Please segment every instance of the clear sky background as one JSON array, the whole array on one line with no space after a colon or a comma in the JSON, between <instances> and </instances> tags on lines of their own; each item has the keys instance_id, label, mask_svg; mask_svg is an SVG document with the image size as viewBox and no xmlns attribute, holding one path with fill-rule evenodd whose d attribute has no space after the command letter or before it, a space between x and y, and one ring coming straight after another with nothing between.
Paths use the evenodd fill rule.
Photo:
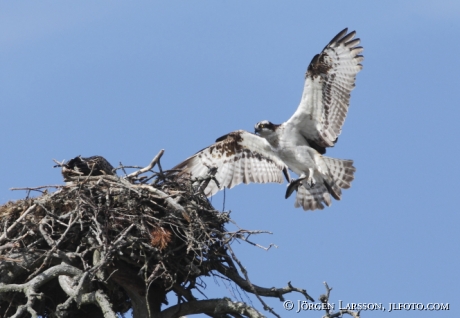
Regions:
<instances>
[{"instance_id":1,"label":"clear sky background","mask_svg":"<svg viewBox=\"0 0 460 318\"><path fill-rule=\"evenodd\" d=\"M285 185L241 185L226 192L225 208L241 228L267 230L274 233L252 238L263 245L274 243L279 247L266 251L247 245L236 244L235 249L254 283L266 287L284 287L288 281L307 290L315 298L324 293L323 280L333 287L330 301L383 303L387 308L389 302L450 303L450 311L363 312L361 317L454 317L460 314L459 198L460 68L460 2L456 0L418 1L258 1L229 1L4 1L0 2L0 128L1 153L0 203L24 197L26 192L8 190L17 187L63 184L60 171L52 168L52 159L63 160L78 156L104 155L113 165L147 165L160 149L166 149L161 162L164 169L170 168L223 135L237 129L253 131L254 123L266 119L279 124L293 115L300 99L305 71L311 59L344 27L356 30L364 49L364 69L358 75L347 119L336 147L328 152L328 156L354 160L357 172L351 189L344 191L342 200L322 211L306 212L294 208L294 198L284 199ZM224 296L249 301L262 312L262 307L254 297L249 298L221 280L209 278L205 292L210 298ZM323 312L286 312L279 300L267 301L282 317L321 317ZM216 208L223 209L223 195L211 199ZM301 295L291 294L285 299L302 300ZM170 295L170 303L175 304L176 296Z\"/></svg>"}]
</instances>

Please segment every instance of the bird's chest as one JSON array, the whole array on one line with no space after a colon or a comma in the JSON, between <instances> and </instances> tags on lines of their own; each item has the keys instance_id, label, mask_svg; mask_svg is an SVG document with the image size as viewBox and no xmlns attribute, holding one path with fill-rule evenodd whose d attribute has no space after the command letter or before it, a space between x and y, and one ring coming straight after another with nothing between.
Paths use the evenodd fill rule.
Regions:
<instances>
[{"instance_id":1,"label":"bird's chest","mask_svg":"<svg viewBox=\"0 0 460 318\"><path fill-rule=\"evenodd\" d=\"M298 174L300 174L310 167L316 166L317 155L315 150L307 146L293 146L289 145L279 149L278 154L279 156L286 164L291 170Z\"/></svg>"},{"instance_id":2,"label":"bird's chest","mask_svg":"<svg viewBox=\"0 0 460 318\"><path fill-rule=\"evenodd\" d=\"M281 134L278 135L278 140L277 147L279 151L285 151L289 152L294 150L298 147L308 146L308 143L306 139L298 132L292 129L287 129L283 130Z\"/></svg>"}]
</instances>

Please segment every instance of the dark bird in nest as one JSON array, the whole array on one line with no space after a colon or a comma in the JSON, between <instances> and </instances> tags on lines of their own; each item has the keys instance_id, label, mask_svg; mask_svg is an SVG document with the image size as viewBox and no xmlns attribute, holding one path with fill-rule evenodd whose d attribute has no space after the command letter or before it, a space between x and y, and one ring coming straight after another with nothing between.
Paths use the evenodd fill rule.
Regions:
<instances>
[{"instance_id":1,"label":"dark bird in nest","mask_svg":"<svg viewBox=\"0 0 460 318\"><path fill-rule=\"evenodd\" d=\"M63 167L61 172L66 182L70 177L79 176L88 176L111 175L116 175L114 168L104 157L100 156L93 156L85 158L78 156L60 165L56 165L55 167Z\"/></svg>"}]
</instances>

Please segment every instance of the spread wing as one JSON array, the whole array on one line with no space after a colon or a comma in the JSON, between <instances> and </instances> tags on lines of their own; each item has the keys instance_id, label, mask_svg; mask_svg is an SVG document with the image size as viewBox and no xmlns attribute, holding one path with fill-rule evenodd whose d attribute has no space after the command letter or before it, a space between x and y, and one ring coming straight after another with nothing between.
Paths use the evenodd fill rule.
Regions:
<instances>
[{"instance_id":1,"label":"spread wing","mask_svg":"<svg viewBox=\"0 0 460 318\"><path fill-rule=\"evenodd\" d=\"M355 31L348 33L345 29L332 39L322 52L313 58L308 68L301 101L296 111L286 124L295 126L298 131L308 140L311 145L321 153L325 153L325 147L330 147L334 145L341 131L348 109L351 91L354 87L356 75L362 68L360 62L364 59L360 54L364 48L357 46L361 40L354 39Z\"/></svg>"},{"instance_id":2,"label":"spread wing","mask_svg":"<svg viewBox=\"0 0 460 318\"><path fill-rule=\"evenodd\" d=\"M215 176L221 187L220 189L214 181L210 181L204 191L207 196L213 195L224 187L231 188L241 183L248 183L253 182L258 183L283 182L283 174L289 182L290 178L286 164L280 159L272 149L267 140L256 135L243 130L239 130L230 133L216 140L216 143L200 151L193 156L187 159L171 170L179 170L178 177L191 177L192 180L198 178L206 176L210 168L214 167L218 169Z\"/></svg>"}]
</instances>

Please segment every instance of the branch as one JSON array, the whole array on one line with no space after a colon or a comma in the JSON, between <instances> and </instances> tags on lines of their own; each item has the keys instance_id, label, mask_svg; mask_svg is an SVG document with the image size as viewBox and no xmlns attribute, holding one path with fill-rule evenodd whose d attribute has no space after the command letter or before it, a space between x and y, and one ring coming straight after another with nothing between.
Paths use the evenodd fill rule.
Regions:
<instances>
[{"instance_id":1,"label":"branch","mask_svg":"<svg viewBox=\"0 0 460 318\"><path fill-rule=\"evenodd\" d=\"M35 204L31 206L12 224L0 237L0 243L7 239L7 236L10 231L23 219L32 211L35 209L36 205L37 204Z\"/></svg>"},{"instance_id":2,"label":"branch","mask_svg":"<svg viewBox=\"0 0 460 318\"><path fill-rule=\"evenodd\" d=\"M295 292L301 293L308 301L314 302L314 299L308 294L306 290L294 287L288 281L288 286L281 288L274 288L276 287L269 288L261 287L253 284L249 282L240 276L235 270L228 267L220 263L216 268L218 272L227 277L238 285L243 290L250 293L254 293L253 290L255 290L258 295L266 297L276 297L280 299L280 301L285 301L283 295L288 293Z\"/></svg>"},{"instance_id":3,"label":"branch","mask_svg":"<svg viewBox=\"0 0 460 318\"><path fill-rule=\"evenodd\" d=\"M332 306L325 306L326 315L322 317L325 318L333 318L342 317L344 313L345 314L349 314L351 316L355 318L360 318L360 311L354 311L347 309L342 309L336 313L332 313L331 310ZM326 294L320 295L319 300L324 304L329 304L329 300L330 292L333 289L328 286L327 282L324 282L324 283L326 290Z\"/></svg>"},{"instance_id":4,"label":"branch","mask_svg":"<svg viewBox=\"0 0 460 318\"><path fill-rule=\"evenodd\" d=\"M105 318L117 318L117 314L113 311L112 306L107 296L103 291L99 290L96 291L91 293L89 293L85 294L79 297L80 298L79 300L80 304L94 304L98 305L101 309Z\"/></svg>"},{"instance_id":5,"label":"branch","mask_svg":"<svg viewBox=\"0 0 460 318\"><path fill-rule=\"evenodd\" d=\"M230 245L228 245L227 248L230 253L231 257L238 265L241 271L244 275L251 293L253 293L263 306L265 311L266 310L271 313L275 316L279 318L281 318L272 308L268 306L258 293L257 289L255 289L254 285L250 282L248 274L245 268L236 256L233 251Z\"/></svg>"},{"instance_id":6,"label":"branch","mask_svg":"<svg viewBox=\"0 0 460 318\"><path fill-rule=\"evenodd\" d=\"M254 230L248 231L250 230L239 229L238 231L234 232L234 235L238 238L252 245L260 248L266 251L267 251L273 247L278 248L278 246L272 243L267 247L262 246L249 240L249 237L254 234L263 234L261 233L268 234L272 234L274 233L268 231Z\"/></svg>"},{"instance_id":7,"label":"branch","mask_svg":"<svg viewBox=\"0 0 460 318\"><path fill-rule=\"evenodd\" d=\"M191 289L186 289L178 284L176 282L172 288L179 298L182 297L184 297L188 302L197 301L197 300L193 295L190 290ZM220 318L221 316L222 315L217 315L209 314L208 312L207 316L211 317Z\"/></svg>"},{"instance_id":8,"label":"branch","mask_svg":"<svg viewBox=\"0 0 460 318\"><path fill-rule=\"evenodd\" d=\"M36 299L42 299L42 294L37 292L41 286L60 275L74 276L79 275L83 272L82 271L72 266L65 264L61 264L50 268L38 275L30 281L26 283L22 284L0 284L0 294L4 293L13 292L20 292L24 293L27 298L27 303L24 305L18 306L16 313L13 317L21 317L24 312L27 311L31 314L32 317L37 317L37 314L33 308L34 303Z\"/></svg>"},{"instance_id":9,"label":"branch","mask_svg":"<svg viewBox=\"0 0 460 318\"><path fill-rule=\"evenodd\" d=\"M73 181L81 182L94 181L98 181L101 179L102 179L115 182L119 182L120 178L116 176L104 175L100 175L98 176L82 176L68 177L68 180Z\"/></svg>"},{"instance_id":10,"label":"branch","mask_svg":"<svg viewBox=\"0 0 460 318\"><path fill-rule=\"evenodd\" d=\"M82 274L81 270L75 267L65 264L61 264L52 267L48 269L34 278L28 282L23 284L9 284L7 285L0 283L0 293L13 292L22 292L27 293L29 289L33 289L38 288L45 284L54 278L60 275L66 275L71 277Z\"/></svg>"},{"instance_id":11,"label":"branch","mask_svg":"<svg viewBox=\"0 0 460 318\"><path fill-rule=\"evenodd\" d=\"M126 176L126 178L130 178L135 177L152 169L160 159L162 156L164 152L164 149L162 149L153 159L149 165L148 166L141 169L130 174Z\"/></svg>"},{"instance_id":12,"label":"branch","mask_svg":"<svg viewBox=\"0 0 460 318\"><path fill-rule=\"evenodd\" d=\"M27 283L21 284L7 284L9 285L0 284L0 294L11 292L23 292L27 298L27 302L26 305L19 306L17 311L14 317L19 317L27 310L33 317L37 317L36 311L32 308L34 303L37 298L40 299L43 295L37 292L39 288L51 280L59 276L63 275L72 277L81 275L83 272L77 268L66 264L62 264L51 267L37 276ZM77 303L82 304L97 304L101 309L105 318L115 318L117 317L106 295L100 290L94 292L81 295L75 294ZM67 293L78 293L78 291L82 289L82 285L87 275L83 275L79 285L76 289L71 289L65 288Z\"/></svg>"},{"instance_id":13,"label":"branch","mask_svg":"<svg viewBox=\"0 0 460 318\"><path fill-rule=\"evenodd\" d=\"M171 197L160 190L148 185L142 184L140 184L135 186L143 189L147 189L150 192L156 195L165 200L168 206L175 211L179 211L183 213L185 212L185 209L179 204L171 198Z\"/></svg>"},{"instance_id":14,"label":"branch","mask_svg":"<svg viewBox=\"0 0 460 318\"><path fill-rule=\"evenodd\" d=\"M189 315L203 313L218 315L219 314L228 314L243 315L252 318L261 318L265 317L255 309L241 302L234 302L227 298L223 298L221 299L214 299L195 301L179 304L166 309L157 317L162 318L169 318L180 317L185 315Z\"/></svg>"},{"instance_id":15,"label":"branch","mask_svg":"<svg viewBox=\"0 0 460 318\"><path fill-rule=\"evenodd\" d=\"M209 170L206 176L199 178L198 178L193 182L200 182L200 183L197 188L196 192L201 193L205 190L211 180L215 182L218 188L220 188L220 185L218 181L215 176L215 175L217 172L217 168L215 167L209 167L208 166Z\"/></svg>"},{"instance_id":16,"label":"branch","mask_svg":"<svg viewBox=\"0 0 460 318\"><path fill-rule=\"evenodd\" d=\"M105 318L117 318L117 314L113 311L112 306L106 294L101 290L96 290L98 291L83 294L79 294L83 285L83 281L88 277L87 272L81 277L79 285L75 288L71 287L71 282L69 281L67 280L68 276L59 276L59 281L61 286L70 297L62 304L58 305L57 308L58 316L66 317L66 311L70 306L70 305L74 300L78 305L78 306L90 304L94 304L99 306ZM70 278L72 282L73 280Z\"/></svg>"},{"instance_id":17,"label":"branch","mask_svg":"<svg viewBox=\"0 0 460 318\"><path fill-rule=\"evenodd\" d=\"M66 186L64 185L43 185L45 186L31 187L14 188L10 188L9 190L14 191L22 190L35 191L43 192L38 190L45 188L62 188Z\"/></svg>"}]
</instances>

